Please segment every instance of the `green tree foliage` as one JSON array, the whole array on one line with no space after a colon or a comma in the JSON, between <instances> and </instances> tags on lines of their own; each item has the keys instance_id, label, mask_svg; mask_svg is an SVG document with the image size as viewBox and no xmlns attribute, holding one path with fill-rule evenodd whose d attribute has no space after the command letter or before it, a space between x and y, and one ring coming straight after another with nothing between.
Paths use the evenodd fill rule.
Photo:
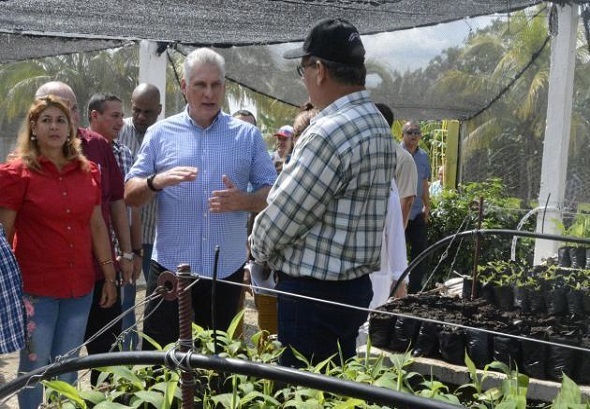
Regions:
<instances>
[{"instance_id":1,"label":"green tree foliage","mask_svg":"<svg viewBox=\"0 0 590 409\"><path fill-rule=\"evenodd\" d=\"M520 200L510 196L501 180L496 178L479 183L474 182L459 186L458 190L446 190L438 198L433 200L433 204L430 221L428 227L428 243L433 244L442 239L463 231L477 229L479 216L479 200L484 198L481 229L503 229L516 230L520 221L527 211L522 208ZM436 282L443 282L455 273L470 276L474 265L475 241L472 237L452 241L446 246L435 252L428 262L429 266L426 271L433 272L433 277L429 284L433 286ZM481 249L479 259L479 264L484 264L490 261L499 260L509 260L511 251L512 236L484 236L481 241ZM517 247L517 260L531 264L532 244L531 240L519 239ZM529 231L533 229L531 220L521 230Z\"/></svg>"}]
</instances>

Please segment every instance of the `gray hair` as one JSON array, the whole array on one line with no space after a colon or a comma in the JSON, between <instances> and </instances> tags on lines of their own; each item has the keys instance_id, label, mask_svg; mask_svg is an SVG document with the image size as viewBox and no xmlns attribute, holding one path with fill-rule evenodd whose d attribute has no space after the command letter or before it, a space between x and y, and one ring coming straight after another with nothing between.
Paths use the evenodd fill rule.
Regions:
<instances>
[{"instance_id":1,"label":"gray hair","mask_svg":"<svg viewBox=\"0 0 590 409\"><path fill-rule=\"evenodd\" d=\"M220 79L223 84L225 81L225 58L210 48L199 48L188 54L184 62L183 67L184 77L185 81L189 80L192 74L192 72L195 66L201 64L212 64L217 67L220 75Z\"/></svg>"}]
</instances>

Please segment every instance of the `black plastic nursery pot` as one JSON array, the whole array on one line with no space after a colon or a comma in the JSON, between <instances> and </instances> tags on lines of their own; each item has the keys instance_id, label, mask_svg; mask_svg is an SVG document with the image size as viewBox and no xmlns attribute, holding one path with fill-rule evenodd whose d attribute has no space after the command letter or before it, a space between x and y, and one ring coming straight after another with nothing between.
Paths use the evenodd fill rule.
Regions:
<instances>
[{"instance_id":1,"label":"black plastic nursery pot","mask_svg":"<svg viewBox=\"0 0 590 409\"><path fill-rule=\"evenodd\" d=\"M531 304L530 297L531 289L525 286L518 286L514 288L514 307L523 313L531 313Z\"/></svg>"},{"instance_id":2,"label":"black plastic nursery pot","mask_svg":"<svg viewBox=\"0 0 590 409\"><path fill-rule=\"evenodd\" d=\"M575 350L573 360L570 348L548 345L534 340L559 342L568 345L581 345L581 339L590 346L590 317L586 314L568 314L566 292L562 300L566 305L566 314L552 316L546 313L532 313L534 301L545 300L541 294L530 293L531 312L526 313L518 309L504 311L483 299L468 300L431 294L411 295L403 299L391 300L379 309L398 315L388 346L382 348L397 352L405 352L411 349L413 355L438 358L455 365L465 365L465 351L477 367L482 368L494 360L502 362L534 378L560 381L562 371L579 384L590 384L590 352ZM372 314L371 324L376 328L381 314ZM401 315L413 317L400 319ZM429 320L421 322L420 317ZM531 339L523 341L522 336ZM454 323L461 327L450 325Z\"/></svg>"},{"instance_id":3,"label":"black plastic nursery pot","mask_svg":"<svg viewBox=\"0 0 590 409\"><path fill-rule=\"evenodd\" d=\"M590 351L576 351L576 370L574 379L579 383L587 385L590 385ZM586 336L581 339L580 346L590 350L590 336Z\"/></svg>"},{"instance_id":4,"label":"black plastic nursery pot","mask_svg":"<svg viewBox=\"0 0 590 409\"><path fill-rule=\"evenodd\" d=\"M495 305L499 307L502 311L510 311L514 309L514 287L510 286L493 286L492 288Z\"/></svg>"},{"instance_id":5,"label":"black plastic nursery pot","mask_svg":"<svg viewBox=\"0 0 590 409\"><path fill-rule=\"evenodd\" d=\"M463 278L462 291L462 298L468 300L470 300L475 297L473 297L473 280L470 278L465 277ZM476 293L475 298L479 298L480 296L482 284L479 282L476 283L476 289L475 287Z\"/></svg>"},{"instance_id":6,"label":"black plastic nursery pot","mask_svg":"<svg viewBox=\"0 0 590 409\"><path fill-rule=\"evenodd\" d=\"M569 290L566 295L568 315L576 317L580 317L584 316L584 311L583 300L585 292L581 290Z\"/></svg>"},{"instance_id":7,"label":"black plastic nursery pot","mask_svg":"<svg viewBox=\"0 0 590 409\"><path fill-rule=\"evenodd\" d=\"M369 335L371 339L371 344L377 348L389 347L395 326L395 323L397 318L395 315L387 314L371 314L369 321Z\"/></svg>"},{"instance_id":8,"label":"black plastic nursery pot","mask_svg":"<svg viewBox=\"0 0 590 409\"><path fill-rule=\"evenodd\" d=\"M542 289L538 288L527 288L528 295L528 299L530 307L530 313L534 315L539 315L546 314L547 310L546 307L544 294Z\"/></svg>"},{"instance_id":9,"label":"black plastic nursery pot","mask_svg":"<svg viewBox=\"0 0 590 409\"><path fill-rule=\"evenodd\" d=\"M566 314L568 310L567 297L567 290L562 287L552 287L548 286L544 289L543 293L547 314L551 316L560 316Z\"/></svg>"},{"instance_id":10,"label":"black plastic nursery pot","mask_svg":"<svg viewBox=\"0 0 590 409\"><path fill-rule=\"evenodd\" d=\"M402 317L398 317L395 323L394 330L389 345L392 350L400 352L404 352L409 351L414 345L420 329L420 321L412 318Z\"/></svg>"},{"instance_id":11,"label":"black plastic nursery pot","mask_svg":"<svg viewBox=\"0 0 590 409\"><path fill-rule=\"evenodd\" d=\"M491 358L490 349L491 351L490 335L486 332L474 330L465 330L466 351L470 358L477 368L482 369L490 362Z\"/></svg>"},{"instance_id":12,"label":"black plastic nursery pot","mask_svg":"<svg viewBox=\"0 0 590 409\"><path fill-rule=\"evenodd\" d=\"M439 346L438 335L442 328L441 325L429 322L422 322L413 350L412 355L416 357L439 357Z\"/></svg>"},{"instance_id":13,"label":"black plastic nursery pot","mask_svg":"<svg viewBox=\"0 0 590 409\"><path fill-rule=\"evenodd\" d=\"M570 259L570 267L574 269L584 269L586 265L586 247L572 247L569 249Z\"/></svg>"},{"instance_id":14,"label":"black plastic nursery pot","mask_svg":"<svg viewBox=\"0 0 590 409\"><path fill-rule=\"evenodd\" d=\"M545 371L547 357L546 344L533 341L521 341L521 346L522 372L531 377L542 380L547 379ZM543 335L538 334L540 338Z\"/></svg>"},{"instance_id":15,"label":"black plastic nursery pot","mask_svg":"<svg viewBox=\"0 0 590 409\"><path fill-rule=\"evenodd\" d=\"M557 261L559 266L562 267L571 267L571 258L570 258L572 246L562 246L558 248L557 255Z\"/></svg>"},{"instance_id":16,"label":"black plastic nursery pot","mask_svg":"<svg viewBox=\"0 0 590 409\"><path fill-rule=\"evenodd\" d=\"M521 358L520 341L512 337L496 335L494 335L492 345L492 360L501 362L507 365L511 368L518 368L522 367Z\"/></svg>"},{"instance_id":17,"label":"black plastic nursery pot","mask_svg":"<svg viewBox=\"0 0 590 409\"><path fill-rule=\"evenodd\" d=\"M548 379L559 382L563 379L563 374L565 374L572 379L576 377L575 374L576 357L577 351L573 349L561 346L549 345L548 350L546 366L546 373ZM556 343L570 345L579 345L579 340L573 340L563 334L558 334L560 335L551 336L549 340Z\"/></svg>"},{"instance_id":18,"label":"black plastic nursery pot","mask_svg":"<svg viewBox=\"0 0 590 409\"><path fill-rule=\"evenodd\" d=\"M465 357L464 359L465 349L465 342L463 330L449 326L444 326L438 334L439 352L444 361L457 365L464 365Z\"/></svg>"}]
</instances>

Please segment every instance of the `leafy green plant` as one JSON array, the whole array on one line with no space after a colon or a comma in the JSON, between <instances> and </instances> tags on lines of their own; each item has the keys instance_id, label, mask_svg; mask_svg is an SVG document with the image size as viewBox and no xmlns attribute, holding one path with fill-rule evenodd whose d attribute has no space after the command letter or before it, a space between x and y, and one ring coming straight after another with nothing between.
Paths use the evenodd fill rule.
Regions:
<instances>
[{"instance_id":1,"label":"leafy green plant","mask_svg":"<svg viewBox=\"0 0 590 409\"><path fill-rule=\"evenodd\" d=\"M478 266L480 281L485 284L490 284L501 287L506 286L515 285L518 281L523 279L525 272L524 266L521 265L513 261L494 260L488 262L483 266Z\"/></svg>"},{"instance_id":2,"label":"leafy green plant","mask_svg":"<svg viewBox=\"0 0 590 409\"><path fill-rule=\"evenodd\" d=\"M556 219L553 220L557 228L561 233L562 235L566 236L582 238L590 238L590 214L578 213L567 227L562 220ZM571 243L568 245L576 245Z\"/></svg>"},{"instance_id":3,"label":"leafy green plant","mask_svg":"<svg viewBox=\"0 0 590 409\"><path fill-rule=\"evenodd\" d=\"M480 196L484 198L482 229L509 229L516 230L521 219L526 213L528 209L523 207L519 199L508 196L506 188L500 179L489 179L483 182L460 185L457 190L445 190L438 201L432 203L431 216L428 225L428 243L432 244L442 239L463 231L476 229L478 225L479 207ZM475 241L469 238L456 239L445 251L435 252L427 262L427 271L436 270L428 287L434 287L435 283L443 281L455 272L463 276L470 276L474 264ZM479 259L479 265L495 260L504 260L510 258L512 236L483 236L481 240L481 249ZM531 263L533 240L520 238L516 250L516 259L524 263ZM533 219L529 219L521 229L529 231L534 230Z\"/></svg>"},{"instance_id":4,"label":"leafy green plant","mask_svg":"<svg viewBox=\"0 0 590 409\"><path fill-rule=\"evenodd\" d=\"M590 409L590 403L588 399L582 399L580 387L571 380L568 376L564 374L562 380L560 391L552 403L552 409Z\"/></svg>"},{"instance_id":5,"label":"leafy green plant","mask_svg":"<svg viewBox=\"0 0 590 409\"><path fill-rule=\"evenodd\" d=\"M474 390L473 397L474 400L469 407L481 409L486 409L490 407L498 409L526 409L527 402L526 397L529 382L529 378L525 375L518 372L518 370L513 370L503 363L495 361L485 366L480 374L466 352L465 357L465 361L471 381L470 383L460 386L457 390ZM499 386L492 387L488 389L484 389L484 380L490 376L490 369L500 370L506 376L502 380Z\"/></svg>"},{"instance_id":6,"label":"leafy green plant","mask_svg":"<svg viewBox=\"0 0 590 409\"><path fill-rule=\"evenodd\" d=\"M431 376L427 378L411 370L413 359L409 353L397 354L372 354L370 338L364 356L352 358L344 362L338 354L303 370L342 379L381 387L453 404L462 404L468 408L525 409L528 377L499 362L489 363L483 371L479 371L466 353L465 362L471 381L451 393L450 388ZM89 390L80 389L60 381L49 381L44 383L52 396L50 408L76 409L94 407L98 409L113 408L163 408L180 407L179 374L171 369L137 365L103 368L99 381L106 381L97 388ZM200 407L207 409L226 408L230 409L249 408L296 408L381 409L382 406L356 398L347 397L298 385L276 385L271 381L235 374L222 374L207 370L195 370L198 382L195 399ZM220 356L270 363L276 363L284 349L277 341L264 332L255 333L248 343L236 337L237 325L241 318L238 314L226 332L219 331L215 340L211 331L193 325L194 336L197 341L197 353L212 354L217 341ZM572 408L590 408L582 399L577 385L564 375L561 391L553 403L553 409ZM491 369L502 371L505 376L497 387L484 389L484 380L491 375Z\"/></svg>"}]
</instances>

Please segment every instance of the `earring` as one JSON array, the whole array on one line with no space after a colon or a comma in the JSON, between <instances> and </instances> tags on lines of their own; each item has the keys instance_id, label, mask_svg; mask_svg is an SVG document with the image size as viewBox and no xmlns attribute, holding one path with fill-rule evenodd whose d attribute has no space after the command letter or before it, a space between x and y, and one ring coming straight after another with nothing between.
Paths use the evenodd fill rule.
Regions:
<instances>
[{"instance_id":1,"label":"earring","mask_svg":"<svg viewBox=\"0 0 590 409\"><path fill-rule=\"evenodd\" d=\"M66 140L66 142L69 142L67 143L71 142L71 138L69 136Z\"/></svg>"},{"instance_id":2,"label":"earring","mask_svg":"<svg viewBox=\"0 0 590 409\"><path fill-rule=\"evenodd\" d=\"M34 132L30 138L30 139L34 141L35 140L37 139L36 135Z\"/></svg>"}]
</instances>

